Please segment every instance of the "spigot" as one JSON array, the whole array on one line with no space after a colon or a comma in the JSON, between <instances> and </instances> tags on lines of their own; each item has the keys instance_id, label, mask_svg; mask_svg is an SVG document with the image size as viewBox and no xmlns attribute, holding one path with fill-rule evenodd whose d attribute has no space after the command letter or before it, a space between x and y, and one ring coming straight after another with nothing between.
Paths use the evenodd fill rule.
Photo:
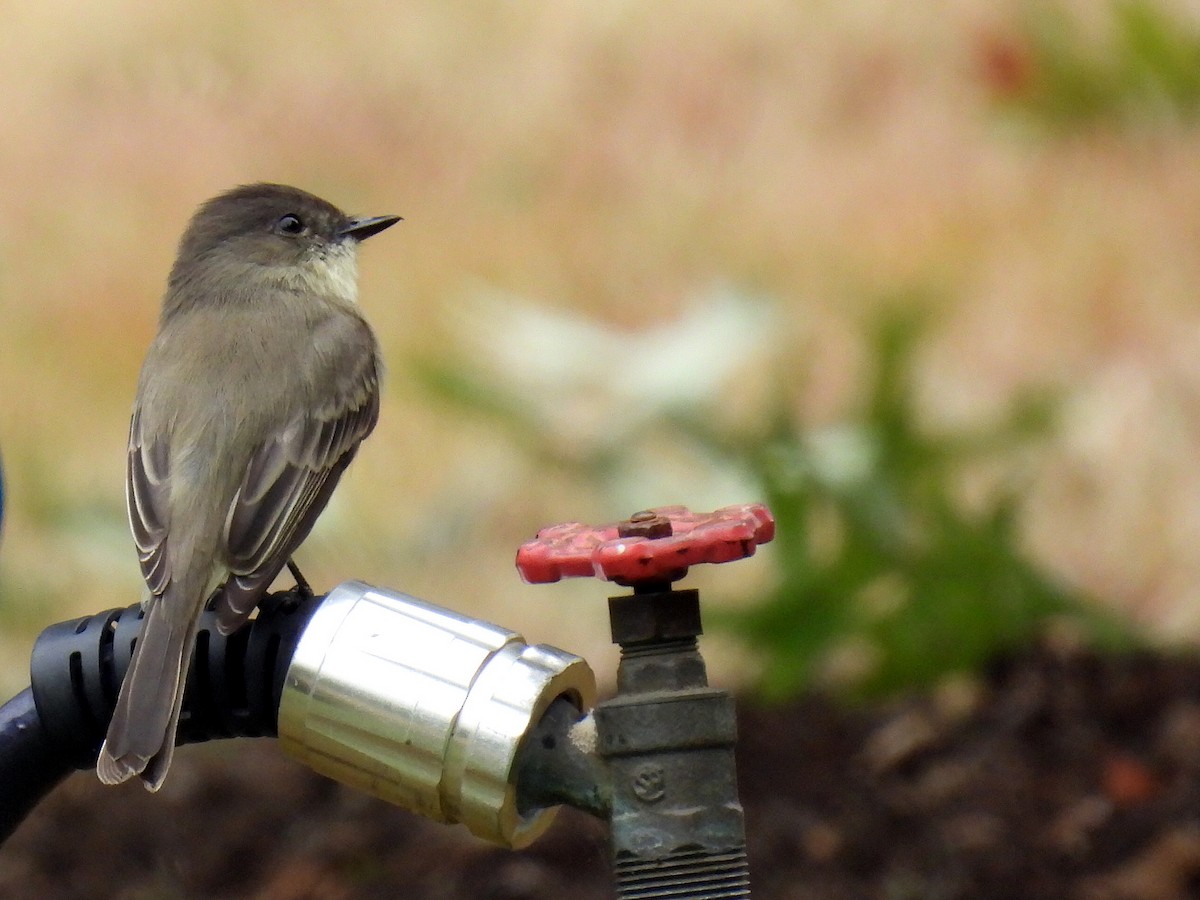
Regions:
<instances>
[{"instance_id":1,"label":"spigot","mask_svg":"<svg viewBox=\"0 0 1200 900\"><path fill-rule=\"evenodd\" d=\"M699 592L671 586L694 564L727 562L748 557L774 536L774 519L764 505L746 504L697 515L678 505L641 511L621 522L595 527L575 522L544 528L518 551L517 568L528 583L550 583L565 577L594 576L632 588L633 593L608 598L612 640L621 646L617 696L596 706L597 753L607 765L615 875L620 897L749 897L749 873L745 850L744 816L737 793L734 753L736 726L733 699L725 692L710 688L696 638L702 633Z\"/></svg>"}]
</instances>

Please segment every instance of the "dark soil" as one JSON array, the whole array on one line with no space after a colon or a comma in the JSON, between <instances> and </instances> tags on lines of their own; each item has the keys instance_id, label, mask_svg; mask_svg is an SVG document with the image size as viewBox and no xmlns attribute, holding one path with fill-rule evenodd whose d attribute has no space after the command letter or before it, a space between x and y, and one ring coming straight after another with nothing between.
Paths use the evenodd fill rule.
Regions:
<instances>
[{"instance_id":1,"label":"dark soil","mask_svg":"<svg viewBox=\"0 0 1200 900\"><path fill-rule=\"evenodd\" d=\"M775 708L742 707L738 756L755 898L770 898L1076 898L1086 900L1200 897L1200 660L1147 655L1107 659L1085 653L1043 650L999 663L978 683L944 687L928 696L854 711L818 697ZM460 828L431 824L309 773L266 741L185 748L160 794L150 795L134 785L106 789L86 774L74 775L0 848L0 897L44 897L473 898L499 900L611 898L605 827L584 815L565 809L550 832L526 852L507 852L482 844Z\"/></svg>"}]
</instances>

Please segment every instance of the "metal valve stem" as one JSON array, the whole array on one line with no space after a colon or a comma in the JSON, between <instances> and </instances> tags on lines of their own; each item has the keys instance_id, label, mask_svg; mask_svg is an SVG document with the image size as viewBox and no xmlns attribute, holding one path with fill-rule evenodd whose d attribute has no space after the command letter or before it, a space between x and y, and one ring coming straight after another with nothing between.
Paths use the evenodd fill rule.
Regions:
<instances>
[{"instance_id":1,"label":"metal valve stem","mask_svg":"<svg viewBox=\"0 0 1200 900\"><path fill-rule=\"evenodd\" d=\"M634 594L609 598L613 640L621 646L617 696L600 704L595 711L599 754L608 764L611 777L611 823L616 881L621 898L750 898L749 870L745 849L744 818L737 791L734 757L736 726L733 699L726 693L708 686L706 669L695 639L701 632L699 596L696 590L671 590L669 584L637 585Z\"/></svg>"}]
</instances>

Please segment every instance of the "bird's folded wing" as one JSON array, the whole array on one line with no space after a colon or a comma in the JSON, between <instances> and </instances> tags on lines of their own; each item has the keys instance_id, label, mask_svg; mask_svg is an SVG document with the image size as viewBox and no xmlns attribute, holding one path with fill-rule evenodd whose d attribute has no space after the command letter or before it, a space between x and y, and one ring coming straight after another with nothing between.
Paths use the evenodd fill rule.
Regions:
<instances>
[{"instance_id":1,"label":"bird's folded wing","mask_svg":"<svg viewBox=\"0 0 1200 900\"><path fill-rule=\"evenodd\" d=\"M301 415L255 451L227 514L224 532L224 547L232 575L218 603L218 619L222 631L232 631L250 614L261 594L286 563L298 544L305 538L359 444L375 426L379 409L378 393L370 389L340 408Z\"/></svg>"},{"instance_id":2,"label":"bird's folded wing","mask_svg":"<svg viewBox=\"0 0 1200 900\"><path fill-rule=\"evenodd\" d=\"M167 446L164 440L148 441L142 431L140 408L135 408L131 422L127 461L126 497L128 517L137 548L143 577L152 594L160 596L165 590L171 578L167 560L167 536L169 524L168 481L169 468Z\"/></svg>"}]
</instances>

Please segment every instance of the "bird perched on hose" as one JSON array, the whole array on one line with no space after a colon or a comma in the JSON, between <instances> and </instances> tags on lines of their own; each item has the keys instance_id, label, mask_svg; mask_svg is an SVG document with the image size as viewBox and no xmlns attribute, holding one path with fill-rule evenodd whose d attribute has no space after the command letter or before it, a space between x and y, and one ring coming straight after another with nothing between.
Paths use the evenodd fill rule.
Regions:
<instances>
[{"instance_id":1,"label":"bird perched on hose","mask_svg":"<svg viewBox=\"0 0 1200 900\"><path fill-rule=\"evenodd\" d=\"M113 784L138 775L150 791L160 787L171 763L186 678L201 614L215 586L218 629L226 635L240 626L309 532L360 443L374 428L379 410L380 361L377 340L357 307L357 244L400 220L395 216L355 218L310 193L284 185L256 184L236 188L201 205L184 233L166 288L157 333L142 367L130 428L126 488L128 514L148 592L142 627L96 767L100 781Z\"/></svg>"}]
</instances>

